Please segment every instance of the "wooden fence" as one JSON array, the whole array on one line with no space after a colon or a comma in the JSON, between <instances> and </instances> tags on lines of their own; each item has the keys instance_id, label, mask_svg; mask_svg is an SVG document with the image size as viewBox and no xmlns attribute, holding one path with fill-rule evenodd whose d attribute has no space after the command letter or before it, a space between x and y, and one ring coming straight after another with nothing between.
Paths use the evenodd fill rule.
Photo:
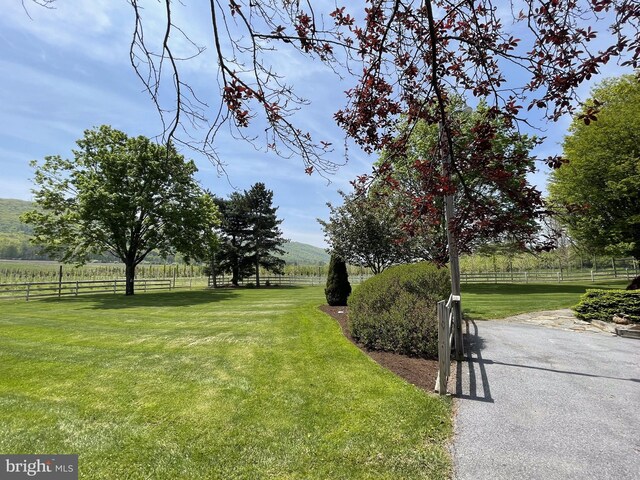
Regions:
<instances>
[{"instance_id":1,"label":"wooden fence","mask_svg":"<svg viewBox=\"0 0 640 480\"><path fill-rule=\"evenodd\" d=\"M325 276L286 275L272 275L270 276L260 276L260 282L261 286L322 286L326 285L327 277ZM208 283L209 287L222 287L231 285L231 277L227 275L221 275L216 277L215 282L211 276ZM358 285L373 275L349 275L349 282L353 285ZM255 285L255 277L247 277L239 282L239 286Z\"/></svg>"},{"instance_id":2,"label":"wooden fence","mask_svg":"<svg viewBox=\"0 0 640 480\"><path fill-rule=\"evenodd\" d=\"M0 284L0 298L14 299L17 298L24 298L27 302L31 299L58 297L58 298L90 294L107 293L116 294L125 292L125 279L107 280L71 281L43 282L30 282L20 283ZM135 279L135 290L139 292L174 288L171 279Z\"/></svg>"},{"instance_id":3,"label":"wooden fence","mask_svg":"<svg viewBox=\"0 0 640 480\"><path fill-rule=\"evenodd\" d=\"M617 269L619 270L595 271L571 271L561 270L533 271L529 272L525 271L501 272L461 272L461 283L552 283L575 282L589 282L594 283L611 280L625 280L629 281L640 273L634 269Z\"/></svg>"},{"instance_id":4,"label":"wooden fence","mask_svg":"<svg viewBox=\"0 0 640 480\"><path fill-rule=\"evenodd\" d=\"M451 357L452 352L455 342L455 328L454 303L461 301L459 296L450 295L448 301L438 301L437 306L438 330L438 354L439 368L435 387L435 391L442 395L447 395L447 386L450 375ZM463 354L462 343L458 347L460 358Z\"/></svg>"}]
</instances>

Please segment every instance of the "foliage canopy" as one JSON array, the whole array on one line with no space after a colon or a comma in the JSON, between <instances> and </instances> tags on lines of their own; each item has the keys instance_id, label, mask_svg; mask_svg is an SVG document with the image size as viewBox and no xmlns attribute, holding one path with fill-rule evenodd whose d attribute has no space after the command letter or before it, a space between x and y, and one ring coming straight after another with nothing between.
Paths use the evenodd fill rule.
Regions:
<instances>
[{"instance_id":1,"label":"foliage canopy","mask_svg":"<svg viewBox=\"0 0 640 480\"><path fill-rule=\"evenodd\" d=\"M91 254L109 252L124 262L127 268L127 296L134 293L135 267L154 250L164 256L178 252L187 259L204 257L207 245L213 241L213 227L218 223L218 211L210 197L203 192L193 177L197 170L193 161L187 161L177 152L172 144L161 146L142 136L129 138L125 133L104 125L91 130L86 130L83 138L77 141L78 149L73 150L74 158L70 160L57 156L47 156L43 163L31 162L35 169L33 194L38 208L24 214L22 219L33 227L34 241L53 257L65 262L85 263Z\"/></svg>"},{"instance_id":2,"label":"foliage canopy","mask_svg":"<svg viewBox=\"0 0 640 480\"><path fill-rule=\"evenodd\" d=\"M559 211L559 221L567 227L570 235L578 244L595 253L607 253L611 255L630 255L640 259L640 114L640 82L637 76L626 75L619 78L606 80L594 88L590 99L583 111L597 107L599 111L596 121L584 121L579 118L574 119L563 145L564 152L567 162L552 173L549 184L550 199Z\"/></svg>"},{"instance_id":3,"label":"foliage canopy","mask_svg":"<svg viewBox=\"0 0 640 480\"><path fill-rule=\"evenodd\" d=\"M258 182L252 186L250 190L242 192L233 192L227 199L215 198L215 202L219 207L222 214L222 221L219 229L220 241L211 259L215 272L226 271L232 274L232 284L237 286L240 280L251 275L255 275L257 287L260 287L260 267L275 273L282 273L285 262L280 255L285 251L280 247L286 242L279 227L283 220L277 218L277 207L273 207L273 192L265 187L264 183Z\"/></svg>"}]
</instances>

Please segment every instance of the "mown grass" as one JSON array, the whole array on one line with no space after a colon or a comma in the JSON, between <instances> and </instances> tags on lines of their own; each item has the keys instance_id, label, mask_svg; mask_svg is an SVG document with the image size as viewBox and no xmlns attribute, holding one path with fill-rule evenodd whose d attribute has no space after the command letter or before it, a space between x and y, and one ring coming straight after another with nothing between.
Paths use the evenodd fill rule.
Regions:
<instances>
[{"instance_id":1,"label":"mown grass","mask_svg":"<svg viewBox=\"0 0 640 480\"><path fill-rule=\"evenodd\" d=\"M449 402L415 388L373 362L344 338L336 322L316 308L324 302L321 288L203 291L139 294L133 297L91 296L49 301L0 302L0 453L78 453L81 479L361 479L447 478L452 468L445 444L451 433Z\"/></svg>"},{"instance_id":2,"label":"mown grass","mask_svg":"<svg viewBox=\"0 0 640 480\"><path fill-rule=\"evenodd\" d=\"M567 283L555 284L466 284L462 285L462 306L465 317L472 319L497 319L528 312L569 308L577 304L580 297L587 289L599 289L624 288L628 282L621 280L598 284L590 283L571 284Z\"/></svg>"}]
</instances>

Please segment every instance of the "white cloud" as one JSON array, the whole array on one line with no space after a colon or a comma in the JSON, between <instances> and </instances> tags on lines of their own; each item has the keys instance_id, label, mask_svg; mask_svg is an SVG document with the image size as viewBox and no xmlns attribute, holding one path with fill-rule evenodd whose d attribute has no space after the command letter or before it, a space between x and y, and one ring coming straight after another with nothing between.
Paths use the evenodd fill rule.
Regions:
<instances>
[{"instance_id":1,"label":"white cloud","mask_svg":"<svg viewBox=\"0 0 640 480\"><path fill-rule=\"evenodd\" d=\"M56 2L53 8L44 8L28 1L23 2L27 11L22 7L21 2L5 2L1 23L8 28L15 29L32 35L39 40L60 49L71 49L84 55L109 61L116 61L120 58L130 36L127 32L132 23L124 20L132 17L124 2L115 2L111 0L92 0L75 2Z\"/></svg>"}]
</instances>

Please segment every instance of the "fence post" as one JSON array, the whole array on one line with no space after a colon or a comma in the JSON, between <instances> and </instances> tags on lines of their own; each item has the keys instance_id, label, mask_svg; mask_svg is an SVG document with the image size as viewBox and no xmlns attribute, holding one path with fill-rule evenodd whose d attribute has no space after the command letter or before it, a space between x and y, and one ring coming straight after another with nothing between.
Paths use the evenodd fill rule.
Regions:
<instances>
[{"instance_id":1,"label":"fence post","mask_svg":"<svg viewBox=\"0 0 640 480\"><path fill-rule=\"evenodd\" d=\"M26 297L26 301L29 301L30 291L30 285L32 284L28 283L27 284Z\"/></svg>"},{"instance_id":2,"label":"fence post","mask_svg":"<svg viewBox=\"0 0 640 480\"><path fill-rule=\"evenodd\" d=\"M58 298L62 297L61 296L62 283L63 273L63 266L61 265L59 266L58 285Z\"/></svg>"},{"instance_id":3,"label":"fence post","mask_svg":"<svg viewBox=\"0 0 640 480\"><path fill-rule=\"evenodd\" d=\"M525 283L528 284L528 272L525 271L524 273L525 279Z\"/></svg>"},{"instance_id":4,"label":"fence post","mask_svg":"<svg viewBox=\"0 0 640 480\"><path fill-rule=\"evenodd\" d=\"M595 281L594 275L594 271L592 270L590 270L591 280L593 284Z\"/></svg>"},{"instance_id":5,"label":"fence post","mask_svg":"<svg viewBox=\"0 0 640 480\"><path fill-rule=\"evenodd\" d=\"M628 268L625 268L625 273L627 282L630 278L629 276L629 272Z\"/></svg>"},{"instance_id":6,"label":"fence post","mask_svg":"<svg viewBox=\"0 0 640 480\"><path fill-rule=\"evenodd\" d=\"M114 279L113 287L113 291L114 295L117 293L117 280Z\"/></svg>"},{"instance_id":7,"label":"fence post","mask_svg":"<svg viewBox=\"0 0 640 480\"><path fill-rule=\"evenodd\" d=\"M79 292L79 281L76 281L75 297L76 296L78 296Z\"/></svg>"},{"instance_id":8,"label":"fence post","mask_svg":"<svg viewBox=\"0 0 640 480\"><path fill-rule=\"evenodd\" d=\"M437 304L438 326L438 356L439 364L438 383L439 395L446 395L446 387L447 383L446 372L447 368L446 363L450 358L449 333L449 316L445 301L439 301Z\"/></svg>"},{"instance_id":9,"label":"fence post","mask_svg":"<svg viewBox=\"0 0 640 480\"><path fill-rule=\"evenodd\" d=\"M561 281L560 277L560 273L558 270L557 275L557 282L560 283Z\"/></svg>"}]
</instances>

